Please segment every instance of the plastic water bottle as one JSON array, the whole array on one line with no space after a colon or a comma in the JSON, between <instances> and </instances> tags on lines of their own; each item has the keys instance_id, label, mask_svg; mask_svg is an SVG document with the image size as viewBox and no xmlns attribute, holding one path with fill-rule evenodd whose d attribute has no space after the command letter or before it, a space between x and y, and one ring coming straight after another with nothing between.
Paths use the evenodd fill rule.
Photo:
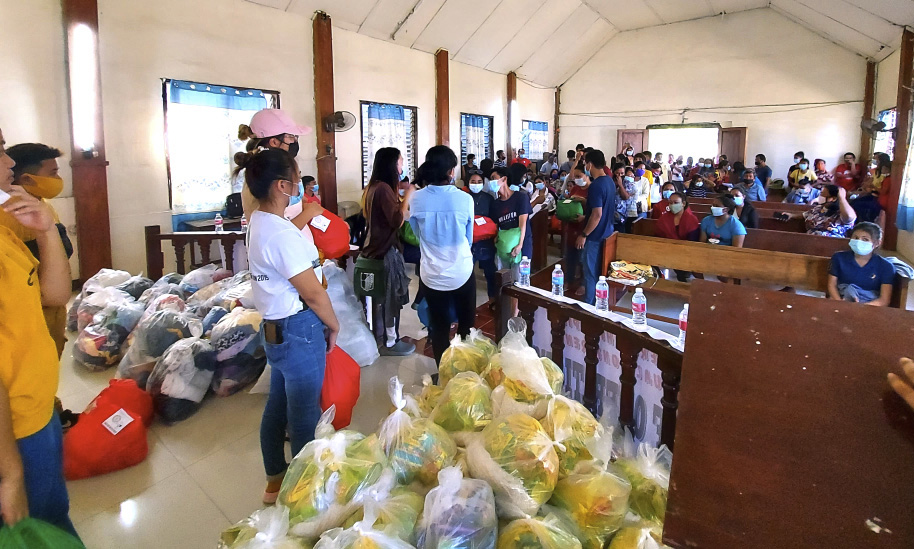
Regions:
<instances>
[{"instance_id":1,"label":"plastic water bottle","mask_svg":"<svg viewBox=\"0 0 914 549\"><path fill-rule=\"evenodd\" d=\"M639 325L645 325L646 323L647 299L643 292L642 288L636 288L635 294L632 299L632 316L634 324Z\"/></svg>"},{"instance_id":2,"label":"plastic water bottle","mask_svg":"<svg viewBox=\"0 0 914 549\"><path fill-rule=\"evenodd\" d=\"M519 265L519 282L520 286L526 287L530 287L531 262L529 258L524 255Z\"/></svg>"},{"instance_id":3,"label":"plastic water bottle","mask_svg":"<svg viewBox=\"0 0 914 549\"><path fill-rule=\"evenodd\" d=\"M680 345L684 345L685 343L687 329L689 305L685 304L683 309L679 316L679 341Z\"/></svg>"},{"instance_id":4,"label":"plastic water bottle","mask_svg":"<svg viewBox=\"0 0 914 549\"><path fill-rule=\"evenodd\" d=\"M564 274L561 268L561 264L557 264L552 274L552 291L553 295L558 296L564 296Z\"/></svg>"},{"instance_id":5,"label":"plastic water bottle","mask_svg":"<svg viewBox=\"0 0 914 549\"><path fill-rule=\"evenodd\" d=\"M217 213L214 220L215 232L220 233L224 232L224 228L223 219L221 214Z\"/></svg>"},{"instance_id":6,"label":"plastic water bottle","mask_svg":"<svg viewBox=\"0 0 914 549\"><path fill-rule=\"evenodd\" d=\"M609 296L609 287L607 282L605 276L600 276L596 286L596 309L599 311L609 311L609 306L608 298Z\"/></svg>"},{"instance_id":7,"label":"plastic water bottle","mask_svg":"<svg viewBox=\"0 0 914 549\"><path fill-rule=\"evenodd\" d=\"M240 221L241 231L242 233L246 233L248 229L248 222L245 215L243 214Z\"/></svg>"}]
</instances>

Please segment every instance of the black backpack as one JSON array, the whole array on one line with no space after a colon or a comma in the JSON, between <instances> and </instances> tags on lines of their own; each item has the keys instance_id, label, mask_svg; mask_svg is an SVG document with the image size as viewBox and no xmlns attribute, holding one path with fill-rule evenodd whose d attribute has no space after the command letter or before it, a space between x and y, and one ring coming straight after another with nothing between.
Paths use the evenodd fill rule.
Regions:
<instances>
[{"instance_id":1,"label":"black backpack","mask_svg":"<svg viewBox=\"0 0 914 549\"><path fill-rule=\"evenodd\" d=\"M240 218L243 214L243 207L241 193L235 193L228 195L225 205L227 217Z\"/></svg>"}]
</instances>

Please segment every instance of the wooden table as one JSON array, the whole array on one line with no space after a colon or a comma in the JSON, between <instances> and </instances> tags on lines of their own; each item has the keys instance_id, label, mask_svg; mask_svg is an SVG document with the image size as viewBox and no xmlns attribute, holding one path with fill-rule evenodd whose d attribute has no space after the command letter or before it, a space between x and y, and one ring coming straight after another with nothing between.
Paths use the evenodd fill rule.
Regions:
<instances>
[{"instance_id":1,"label":"wooden table","mask_svg":"<svg viewBox=\"0 0 914 549\"><path fill-rule=\"evenodd\" d=\"M182 222L197 231L215 231L215 222L214 218L210 218L199 220ZM225 230L229 230L240 229L241 225L241 217L225 217L223 220L223 226Z\"/></svg>"}]
</instances>

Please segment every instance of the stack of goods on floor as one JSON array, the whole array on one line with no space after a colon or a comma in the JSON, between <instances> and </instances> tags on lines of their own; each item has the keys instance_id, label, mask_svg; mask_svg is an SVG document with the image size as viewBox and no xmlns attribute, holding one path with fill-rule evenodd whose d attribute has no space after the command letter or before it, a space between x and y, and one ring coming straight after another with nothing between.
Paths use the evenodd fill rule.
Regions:
<instances>
[{"instance_id":1,"label":"stack of goods on floor","mask_svg":"<svg viewBox=\"0 0 914 549\"><path fill-rule=\"evenodd\" d=\"M647 549L660 548L672 456L667 449L636 444L620 430L597 420L583 405L560 394L564 382L562 369L527 345L523 320L511 319L509 332L498 346L475 330L465 341L456 338L441 360L438 387L427 377L416 394L407 393L396 376L388 384L393 409L374 435L332 429L333 407L322 416L315 438L295 457L285 477L276 508L262 510L223 533L218 546L231 549L305 547L321 549L395 548L447 549Z\"/></svg>"}]
</instances>

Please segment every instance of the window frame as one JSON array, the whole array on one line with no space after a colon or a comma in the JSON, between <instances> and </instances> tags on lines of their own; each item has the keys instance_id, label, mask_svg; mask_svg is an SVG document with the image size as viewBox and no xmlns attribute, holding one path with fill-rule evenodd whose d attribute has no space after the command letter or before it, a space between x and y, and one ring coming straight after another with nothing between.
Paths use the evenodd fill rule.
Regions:
<instances>
[{"instance_id":1,"label":"window frame","mask_svg":"<svg viewBox=\"0 0 914 549\"><path fill-rule=\"evenodd\" d=\"M526 119L522 119L521 124L521 136L519 148L524 148L525 151L526 157L535 163L543 162L542 153L536 159L532 159L529 149L529 147L524 147L523 142L523 130L529 130L529 124L533 122L546 125L547 143L548 141L549 130L550 126L548 122L538 120ZM548 150L544 150L543 153L552 152Z\"/></svg>"},{"instance_id":2,"label":"window frame","mask_svg":"<svg viewBox=\"0 0 914 549\"><path fill-rule=\"evenodd\" d=\"M174 216L173 209L172 179L171 164L171 156L168 141L168 106L170 102L170 83L176 78L161 78L163 109L163 133L168 193L169 210ZM275 90L263 88L258 88L192 81L194 82L213 87L224 88L232 88L242 90L252 90L261 91L267 98L268 108L280 109L281 94L279 90Z\"/></svg>"},{"instance_id":3,"label":"window frame","mask_svg":"<svg viewBox=\"0 0 914 549\"><path fill-rule=\"evenodd\" d=\"M489 137L487 145L487 150L485 158L495 159L494 138L494 116L482 114L464 112L460 112L460 166L466 165L466 157L468 153L464 136L465 121L464 116L476 116L487 119L489 124ZM477 158L476 161L477 167L482 159Z\"/></svg>"},{"instance_id":4,"label":"window frame","mask_svg":"<svg viewBox=\"0 0 914 549\"><path fill-rule=\"evenodd\" d=\"M412 113L410 128L413 137L411 151L415 166L412 166L412 173L407 174L411 182L415 179L415 172L419 165L418 150L418 120L419 108L415 106L398 103L392 103L379 101L363 100L359 100L359 107L360 149L362 179L361 177L362 189L367 187L373 161L366 162L365 155L366 150L364 138L365 136L365 119L363 112L365 105L371 104L386 105L398 107L408 110Z\"/></svg>"},{"instance_id":5,"label":"window frame","mask_svg":"<svg viewBox=\"0 0 914 549\"><path fill-rule=\"evenodd\" d=\"M876 122L881 121L881 119L885 113L890 113L894 111L895 115L895 125L891 127L887 125L885 129L873 136L873 147L872 154L876 154L878 152L884 152L889 155L890 159L894 161L894 154L895 144L897 137L896 132L898 116L897 105L891 108L880 110L876 117ZM888 134L889 148L885 151L877 151L876 148L881 133L885 133Z\"/></svg>"}]
</instances>

